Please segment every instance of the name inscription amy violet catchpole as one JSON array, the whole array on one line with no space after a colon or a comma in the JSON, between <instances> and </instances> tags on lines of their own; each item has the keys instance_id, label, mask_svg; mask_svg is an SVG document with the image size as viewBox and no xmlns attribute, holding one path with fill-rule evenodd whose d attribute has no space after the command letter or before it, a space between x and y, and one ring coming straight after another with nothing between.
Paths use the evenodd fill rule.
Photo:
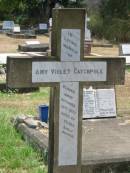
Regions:
<instances>
[{"instance_id":1,"label":"name inscription amy violet catchpole","mask_svg":"<svg viewBox=\"0 0 130 173\"><path fill-rule=\"evenodd\" d=\"M101 62L96 61L92 61L90 62L33 62L32 65L32 81L33 83L38 82L67 82L84 81L106 81L107 67L107 63L104 61L99 61Z\"/></svg>"}]
</instances>

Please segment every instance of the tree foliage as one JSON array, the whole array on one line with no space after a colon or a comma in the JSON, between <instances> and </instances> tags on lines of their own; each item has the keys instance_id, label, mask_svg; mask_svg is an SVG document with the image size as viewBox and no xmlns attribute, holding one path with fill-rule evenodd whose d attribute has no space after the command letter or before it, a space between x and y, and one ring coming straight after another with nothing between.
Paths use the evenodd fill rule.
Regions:
<instances>
[{"instance_id":1,"label":"tree foliage","mask_svg":"<svg viewBox=\"0 0 130 173\"><path fill-rule=\"evenodd\" d=\"M117 18L124 19L128 19L130 14L130 0L102 0L101 9L101 14L103 17L104 18Z\"/></svg>"},{"instance_id":2,"label":"tree foliage","mask_svg":"<svg viewBox=\"0 0 130 173\"><path fill-rule=\"evenodd\" d=\"M25 23L23 24L30 23L34 24L41 21L45 21L44 22L48 21L48 18L51 17L51 12L53 8L54 8L56 3L58 3L63 6L66 7L81 7L82 3L85 0L76 0L76 2L75 2L71 0L0 0L0 20L14 20L19 23Z\"/></svg>"},{"instance_id":3,"label":"tree foliage","mask_svg":"<svg viewBox=\"0 0 130 173\"><path fill-rule=\"evenodd\" d=\"M91 19L90 25L92 32L94 35L95 36L105 38L112 41L117 42L129 42L130 40L130 0L102 0L100 6L98 13L94 11L93 10L93 14L91 14Z\"/></svg>"}]
</instances>

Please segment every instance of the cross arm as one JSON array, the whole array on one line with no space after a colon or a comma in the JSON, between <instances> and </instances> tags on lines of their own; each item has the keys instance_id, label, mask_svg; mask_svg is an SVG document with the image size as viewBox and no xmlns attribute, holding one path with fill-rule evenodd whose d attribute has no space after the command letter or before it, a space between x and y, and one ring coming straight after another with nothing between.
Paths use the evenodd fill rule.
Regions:
<instances>
[{"instance_id":1,"label":"cross arm","mask_svg":"<svg viewBox=\"0 0 130 173\"><path fill-rule=\"evenodd\" d=\"M53 67L53 62L58 62L55 57L49 57L51 58L45 57L34 57L26 58L20 57L22 58L16 57L8 57L7 60L7 83L8 87L13 88L35 87L40 86L54 86L59 82L52 81L46 82L37 82L33 83L32 80L32 64L35 62L42 62L40 63L47 62L51 62ZM125 58L118 58L114 57L110 58L106 57L98 58L100 57L94 57L85 59L84 60L80 62L89 62L91 65L91 62L99 62L99 64L103 62L107 63L106 64L106 80L102 81L90 81L92 80L86 81L81 81L83 84L84 85L100 83L105 84L122 84L124 83L125 73ZM81 76L82 78L82 73Z\"/></svg>"}]
</instances>

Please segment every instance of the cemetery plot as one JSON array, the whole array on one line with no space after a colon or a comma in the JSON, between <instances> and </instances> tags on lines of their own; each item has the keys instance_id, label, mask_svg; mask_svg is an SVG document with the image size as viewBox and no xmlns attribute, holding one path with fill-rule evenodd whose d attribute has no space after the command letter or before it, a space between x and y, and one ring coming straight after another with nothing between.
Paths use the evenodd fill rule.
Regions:
<instances>
[{"instance_id":1,"label":"cemetery plot","mask_svg":"<svg viewBox=\"0 0 130 173\"><path fill-rule=\"evenodd\" d=\"M21 62L18 62L18 59L13 57L8 58L7 66L8 72L7 71L8 77L8 86L14 87L14 86L19 88L24 86L28 87L33 86L48 86L53 87L51 91L50 108L50 112L49 125L50 129L49 134L49 172L60 173L65 173L68 171L72 173L82 173L82 143L81 139L82 133L82 127L83 87L90 85L100 85L98 84L107 85L124 84L124 78L125 72L124 68L125 60L124 58L111 57L111 58L106 57L100 58L95 57L89 58L84 59L83 45L84 39L84 28L85 10L81 9L55 9L53 12L52 45L52 53L53 57L46 57L46 59L40 58L20 58ZM70 21L70 15L72 19L77 15L77 20ZM64 17L64 21L62 20ZM116 68L118 65L118 69Z\"/></svg>"},{"instance_id":2,"label":"cemetery plot","mask_svg":"<svg viewBox=\"0 0 130 173\"><path fill-rule=\"evenodd\" d=\"M106 119L91 121L92 120L83 121L82 149L82 173L85 173L91 170L96 171L100 170L100 172L104 170L105 171L107 172L108 167L113 171L117 171L118 173L122 173L122 172L129 164L130 160L129 155L130 147L129 142L130 144L130 135L129 131L130 129L129 122L129 118L121 118L123 119L118 118L116 119ZM47 151L48 147L48 135L45 130L45 128L37 130L35 129L29 128L26 124L22 123L18 123L17 128L17 129L30 144L39 150L43 153L43 151ZM127 164L126 164L124 160L127 160ZM122 143L121 137L123 138L123 142ZM125 133L125 137L124 139L124 135ZM97 135L98 132L98 137ZM31 141L30 139L31 136Z\"/></svg>"}]
</instances>

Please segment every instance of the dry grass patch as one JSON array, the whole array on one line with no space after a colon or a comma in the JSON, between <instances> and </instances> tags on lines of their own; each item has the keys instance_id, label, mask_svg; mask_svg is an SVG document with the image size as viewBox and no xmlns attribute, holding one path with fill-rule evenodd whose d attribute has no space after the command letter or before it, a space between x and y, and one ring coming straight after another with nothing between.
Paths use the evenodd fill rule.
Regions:
<instances>
[{"instance_id":1,"label":"dry grass patch","mask_svg":"<svg viewBox=\"0 0 130 173\"><path fill-rule=\"evenodd\" d=\"M0 53L13 53L17 52L18 46L20 44L26 43L24 42L28 40L30 39L22 39L12 38L11 38L7 36L4 34L0 34ZM42 43L47 43L49 42L49 38L46 36L40 35L42 36L37 36L37 39L31 39L29 40L38 40Z\"/></svg>"},{"instance_id":2,"label":"dry grass patch","mask_svg":"<svg viewBox=\"0 0 130 173\"><path fill-rule=\"evenodd\" d=\"M118 46L113 46L112 48L100 47L92 47L92 53L93 53L105 56L119 56L119 50Z\"/></svg>"}]
</instances>

